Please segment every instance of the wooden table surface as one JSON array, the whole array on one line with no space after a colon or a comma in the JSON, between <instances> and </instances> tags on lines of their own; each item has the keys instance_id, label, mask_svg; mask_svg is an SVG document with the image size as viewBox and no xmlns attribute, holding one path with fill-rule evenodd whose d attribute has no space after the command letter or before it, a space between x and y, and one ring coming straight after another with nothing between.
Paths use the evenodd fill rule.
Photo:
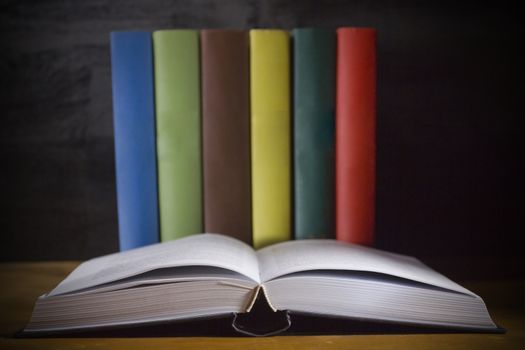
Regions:
<instances>
[{"instance_id":1,"label":"wooden table surface","mask_svg":"<svg viewBox=\"0 0 525 350\"><path fill-rule=\"evenodd\" d=\"M71 271L77 266L78 262L37 262L32 263L8 263L0 264L0 349L83 349L87 348L104 349L184 349L205 348L234 349L308 349L329 348L338 349L353 348L394 349L398 348L433 349L467 348L478 349L525 349L525 303L522 299L525 291L525 281L512 280L470 281L460 283L483 297L495 322L507 329L507 334L410 334L388 335L289 336L278 336L263 338L197 337L129 338L58 338L36 339L14 339L13 334L22 329L30 317L34 302L38 296L52 289Z\"/></svg>"}]
</instances>

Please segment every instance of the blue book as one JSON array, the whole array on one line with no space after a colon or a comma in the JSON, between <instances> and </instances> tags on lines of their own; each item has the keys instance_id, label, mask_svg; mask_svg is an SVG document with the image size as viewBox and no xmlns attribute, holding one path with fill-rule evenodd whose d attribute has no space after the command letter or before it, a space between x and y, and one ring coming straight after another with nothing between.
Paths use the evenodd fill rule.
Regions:
<instances>
[{"instance_id":1,"label":"blue book","mask_svg":"<svg viewBox=\"0 0 525 350\"><path fill-rule=\"evenodd\" d=\"M151 32L111 32L111 58L113 97L115 149L117 195L120 251L121 251L159 242L156 158L154 97L152 43Z\"/></svg>"}]
</instances>

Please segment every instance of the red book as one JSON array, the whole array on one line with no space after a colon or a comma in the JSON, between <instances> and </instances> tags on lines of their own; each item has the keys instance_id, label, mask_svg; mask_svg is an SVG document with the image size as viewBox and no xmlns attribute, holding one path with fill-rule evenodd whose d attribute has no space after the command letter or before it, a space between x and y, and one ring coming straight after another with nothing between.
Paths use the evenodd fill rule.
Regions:
<instances>
[{"instance_id":1,"label":"red book","mask_svg":"<svg viewBox=\"0 0 525 350\"><path fill-rule=\"evenodd\" d=\"M363 28L340 28L337 32L337 76L336 99L336 236L338 240L367 245L373 245L375 215L375 138L376 116L376 33L375 29Z\"/></svg>"}]
</instances>

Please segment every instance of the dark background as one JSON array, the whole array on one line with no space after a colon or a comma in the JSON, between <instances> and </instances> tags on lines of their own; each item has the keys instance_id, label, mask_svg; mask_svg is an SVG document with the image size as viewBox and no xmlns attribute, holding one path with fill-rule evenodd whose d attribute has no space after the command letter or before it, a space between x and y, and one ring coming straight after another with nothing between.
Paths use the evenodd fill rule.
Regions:
<instances>
[{"instance_id":1,"label":"dark background","mask_svg":"<svg viewBox=\"0 0 525 350\"><path fill-rule=\"evenodd\" d=\"M238 28L315 26L333 28L340 26L372 26L378 28L377 247L417 256L451 274L503 276L520 273L515 263L520 261L523 211L523 130L519 123L523 116L523 57L524 31L521 11L502 1L485 3L392 1L107 1L0 1L1 78L0 171L1 190L0 227L1 231L0 256L3 261L34 260L85 259L117 250L117 232L109 45L109 32L113 30L234 27Z\"/></svg>"}]
</instances>

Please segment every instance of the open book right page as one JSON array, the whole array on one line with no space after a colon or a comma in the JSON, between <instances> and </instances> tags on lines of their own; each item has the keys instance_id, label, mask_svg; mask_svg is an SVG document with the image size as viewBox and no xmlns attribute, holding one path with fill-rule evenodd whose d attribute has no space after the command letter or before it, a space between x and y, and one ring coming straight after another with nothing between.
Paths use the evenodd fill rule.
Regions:
<instances>
[{"instance_id":1,"label":"open book right page","mask_svg":"<svg viewBox=\"0 0 525 350\"><path fill-rule=\"evenodd\" d=\"M415 258L366 247L333 240L299 240L297 241L290 241L269 246L258 251L257 254L262 282L293 273L315 270L334 270L365 271L390 275L415 281L450 290L475 296L475 294L428 267Z\"/></svg>"}]
</instances>

